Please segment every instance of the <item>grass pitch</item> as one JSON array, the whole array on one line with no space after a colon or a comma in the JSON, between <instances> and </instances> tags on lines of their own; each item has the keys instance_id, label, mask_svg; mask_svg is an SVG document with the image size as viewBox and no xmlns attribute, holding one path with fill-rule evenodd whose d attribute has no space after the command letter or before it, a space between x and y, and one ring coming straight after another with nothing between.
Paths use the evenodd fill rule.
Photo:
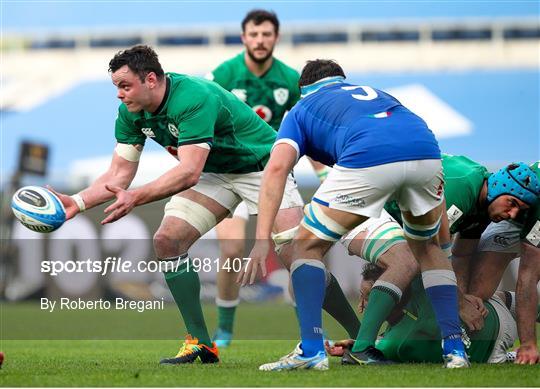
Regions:
<instances>
[{"instance_id":1,"label":"grass pitch","mask_svg":"<svg viewBox=\"0 0 540 389\"><path fill-rule=\"evenodd\" d=\"M2 306L2 336L1 349L7 356L0 373L0 386L99 386L153 387L158 386L197 386L201 387L224 386L244 387L267 386L308 387L361 386L539 386L540 382L539 366L495 365L476 365L466 370L447 371L436 365L417 364L376 367L361 367L341 366L339 358L331 358L330 371L258 372L258 365L274 360L293 349L296 341L285 332L275 332L274 327L290 327L292 335L296 330L294 316L287 305L241 305L235 330L239 334L280 335L280 340L265 339L235 340L229 348L221 350L221 363L214 365L159 366L159 359L176 354L180 341L154 339L140 340L90 339L103 335L101 328L109 327L109 334L123 333L126 337L145 334L148 339L152 333L161 336L167 331L178 332L175 307L169 307L164 311L152 313L148 318L143 313L132 317L128 312L93 311L91 323L85 328L86 339L59 339L61 331L68 338L75 333L73 328L69 328L69 316L86 315L86 311L73 311L68 316L49 314L49 323L36 320L20 322L22 318L29 319L28 312L34 305ZM46 339L43 332L30 332L52 327L56 320L56 339ZM210 327L215 323L215 307L211 305L205 307ZM327 327L338 336L344 337L339 328L334 327L331 319L326 319ZM93 323L97 331L88 332ZM14 330L17 322L19 333Z\"/></svg>"}]
</instances>

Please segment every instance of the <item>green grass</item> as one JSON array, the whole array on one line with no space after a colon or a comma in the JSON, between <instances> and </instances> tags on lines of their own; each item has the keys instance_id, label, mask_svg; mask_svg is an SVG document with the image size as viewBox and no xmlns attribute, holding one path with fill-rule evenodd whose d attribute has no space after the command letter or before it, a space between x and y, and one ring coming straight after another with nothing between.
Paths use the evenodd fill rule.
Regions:
<instances>
[{"instance_id":1,"label":"green grass","mask_svg":"<svg viewBox=\"0 0 540 389\"><path fill-rule=\"evenodd\" d=\"M277 304L241 305L236 326L239 340L235 340L230 348L221 350L221 362L217 365L160 366L158 362L161 358L175 355L179 345L179 340L162 340L177 338L183 330L178 324L177 312L171 307L159 312L146 312L142 314L122 311L74 311L39 315L34 304L4 305L1 310L1 350L7 355L0 373L0 387L71 386L127 386L131 387L178 386L233 386L237 387L272 386L302 387L347 386L539 386L539 366L495 365L475 365L469 370L449 371L442 369L440 365L408 364L381 367L361 367L341 366L338 358L332 358L329 371L260 372L257 368L260 364L275 360L295 347L297 330L294 315L288 306ZM325 325L338 338L344 338L343 332L328 318ZM212 329L215 322L215 307L205 305L209 325ZM111 334L124 336L115 339ZM83 340L75 336L84 334Z\"/></svg>"},{"instance_id":2,"label":"green grass","mask_svg":"<svg viewBox=\"0 0 540 389\"><path fill-rule=\"evenodd\" d=\"M339 365L339 359L333 357L329 371L262 372L257 370L258 365L275 359L291 349L295 343L288 341L237 341L228 349L222 350L222 362L217 365L160 366L156 363L161 357L170 355L176 351L177 342L169 341L5 341L3 345L6 360L0 374L0 386L128 386L132 387L171 386L278 386L296 387L347 386L538 386L538 367L506 365L500 366L476 365L470 370L446 371L438 365L402 365L382 367L347 367Z\"/></svg>"}]
</instances>

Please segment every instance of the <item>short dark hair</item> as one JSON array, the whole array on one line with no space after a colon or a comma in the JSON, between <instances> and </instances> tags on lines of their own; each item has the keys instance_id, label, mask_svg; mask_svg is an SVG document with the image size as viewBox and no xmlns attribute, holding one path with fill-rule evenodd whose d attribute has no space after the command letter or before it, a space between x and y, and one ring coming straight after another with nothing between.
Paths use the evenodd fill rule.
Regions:
<instances>
[{"instance_id":1,"label":"short dark hair","mask_svg":"<svg viewBox=\"0 0 540 389\"><path fill-rule=\"evenodd\" d=\"M346 78L343 70L340 65L336 62L332 60L318 59L314 60L311 60L307 62L302 71L299 81L299 86L301 87L312 84L319 80L327 77L340 76Z\"/></svg>"},{"instance_id":2,"label":"short dark hair","mask_svg":"<svg viewBox=\"0 0 540 389\"><path fill-rule=\"evenodd\" d=\"M245 29L247 23L251 21L257 26L261 24L266 21L271 22L274 26L276 35L279 33L279 26L280 24L276 14L272 11L269 11L261 9L254 9L249 12L243 19L241 24L243 33Z\"/></svg>"},{"instance_id":3,"label":"short dark hair","mask_svg":"<svg viewBox=\"0 0 540 389\"><path fill-rule=\"evenodd\" d=\"M362 272L362 276L364 280L369 281L375 281L383 274L384 270L380 267L376 265L371 263L368 263L364 265Z\"/></svg>"},{"instance_id":4,"label":"short dark hair","mask_svg":"<svg viewBox=\"0 0 540 389\"><path fill-rule=\"evenodd\" d=\"M149 46L145 45L137 45L117 53L109 62L109 72L113 73L125 65L134 73L139 76L142 83L145 79L150 72L154 72L159 81L164 78L164 72L160 63L159 62L157 53Z\"/></svg>"}]
</instances>

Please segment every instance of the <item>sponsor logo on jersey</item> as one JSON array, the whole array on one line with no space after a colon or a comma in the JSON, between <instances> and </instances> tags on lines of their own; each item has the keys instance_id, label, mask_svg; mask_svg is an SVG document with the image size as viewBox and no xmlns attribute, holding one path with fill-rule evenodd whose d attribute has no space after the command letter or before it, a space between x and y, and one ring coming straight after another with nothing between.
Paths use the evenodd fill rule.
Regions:
<instances>
[{"instance_id":1,"label":"sponsor logo on jersey","mask_svg":"<svg viewBox=\"0 0 540 389\"><path fill-rule=\"evenodd\" d=\"M232 93L238 98L242 101L245 102L247 101L247 93L246 89L232 89L231 92Z\"/></svg>"},{"instance_id":2,"label":"sponsor logo on jersey","mask_svg":"<svg viewBox=\"0 0 540 389\"><path fill-rule=\"evenodd\" d=\"M168 129L172 136L175 136L173 137L178 138L179 134L179 132L176 126L172 123L168 123Z\"/></svg>"},{"instance_id":3,"label":"sponsor logo on jersey","mask_svg":"<svg viewBox=\"0 0 540 389\"><path fill-rule=\"evenodd\" d=\"M349 195L345 194L340 194L335 197L335 202L338 203L345 204L350 206L361 207L365 207L366 204L364 199L356 197L353 197Z\"/></svg>"},{"instance_id":4,"label":"sponsor logo on jersey","mask_svg":"<svg viewBox=\"0 0 540 389\"><path fill-rule=\"evenodd\" d=\"M497 245L504 247L508 247L510 244L510 239L506 237L499 235L495 235L493 239L494 243Z\"/></svg>"},{"instance_id":5,"label":"sponsor logo on jersey","mask_svg":"<svg viewBox=\"0 0 540 389\"><path fill-rule=\"evenodd\" d=\"M277 104L282 105L283 105L287 102L289 95L289 90L285 88L278 88L273 91L274 98Z\"/></svg>"},{"instance_id":6,"label":"sponsor logo on jersey","mask_svg":"<svg viewBox=\"0 0 540 389\"><path fill-rule=\"evenodd\" d=\"M255 113L262 118L265 122L269 122L272 118L272 111L267 107L263 105L257 105L252 108Z\"/></svg>"},{"instance_id":7,"label":"sponsor logo on jersey","mask_svg":"<svg viewBox=\"0 0 540 389\"><path fill-rule=\"evenodd\" d=\"M141 130L145 136L152 138L155 137L155 133L153 132L151 128L142 128Z\"/></svg>"},{"instance_id":8,"label":"sponsor logo on jersey","mask_svg":"<svg viewBox=\"0 0 540 389\"><path fill-rule=\"evenodd\" d=\"M453 204L447 211L447 215L449 223L449 225L450 229L456 221L463 215L463 211L462 211L457 207Z\"/></svg>"}]
</instances>

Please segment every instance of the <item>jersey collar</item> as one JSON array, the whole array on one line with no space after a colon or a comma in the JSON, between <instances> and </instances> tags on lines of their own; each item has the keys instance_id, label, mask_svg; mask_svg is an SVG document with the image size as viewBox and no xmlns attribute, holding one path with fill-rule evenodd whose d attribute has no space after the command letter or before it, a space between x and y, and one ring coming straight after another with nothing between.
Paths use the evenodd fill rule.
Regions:
<instances>
[{"instance_id":1,"label":"jersey collar","mask_svg":"<svg viewBox=\"0 0 540 389\"><path fill-rule=\"evenodd\" d=\"M333 77L328 77L321 79L316 82L312 84L301 87L301 98L304 98L311 94L316 92L323 87L326 86L337 83L344 83L344 77L340 76L335 76Z\"/></svg>"},{"instance_id":2,"label":"jersey collar","mask_svg":"<svg viewBox=\"0 0 540 389\"><path fill-rule=\"evenodd\" d=\"M156 115L160 113L163 109L168 99L170 91L170 85L171 81L168 75L166 75L166 90L163 98L160 104L156 110L156 111L150 114L155 115Z\"/></svg>"}]
</instances>

